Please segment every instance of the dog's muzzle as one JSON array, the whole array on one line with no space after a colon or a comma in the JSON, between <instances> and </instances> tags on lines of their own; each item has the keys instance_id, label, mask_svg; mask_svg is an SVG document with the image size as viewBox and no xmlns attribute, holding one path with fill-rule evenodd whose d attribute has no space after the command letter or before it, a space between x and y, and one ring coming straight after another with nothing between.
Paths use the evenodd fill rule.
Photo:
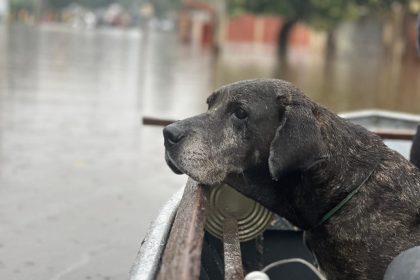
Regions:
<instances>
[{"instance_id":1,"label":"dog's muzzle","mask_svg":"<svg viewBox=\"0 0 420 280\"><path fill-rule=\"evenodd\" d=\"M174 154L176 153L176 149L178 145L182 142L181 141L185 136L185 132L181 129L178 127L176 123L173 123L173 124L166 126L163 130L164 141L164 145L166 150L165 155L165 159L168 165L171 169L171 170L177 174L182 174L185 173L181 171L177 166L173 158Z\"/></svg>"},{"instance_id":2,"label":"dog's muzzle","mask_svg":"<svg viewBox=\"0 0 420 280\"><path fill-rule=\"evenodd\" d=\"M176 123L173 123L173 124L166 126L163 131L165 147L168 149L173 146L179 143L185 135L185 132L181 129L178 127Z\"/></svg>"}]
</instances>

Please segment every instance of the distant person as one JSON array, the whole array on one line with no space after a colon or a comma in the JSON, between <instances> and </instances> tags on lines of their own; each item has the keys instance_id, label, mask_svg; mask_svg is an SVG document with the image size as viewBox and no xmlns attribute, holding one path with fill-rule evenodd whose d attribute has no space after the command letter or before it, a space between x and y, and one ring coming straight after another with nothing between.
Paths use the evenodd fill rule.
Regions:
<instances>
[{"instance_id":1,"label":"distant person","mask_svg":"<svg viewBox=\"0 0 420 280\"><path fill-rule=\"evenodd\" d=\"M410 161L419 168L420 168L420 124L417 128L417 132L413 141L413 142L410 155Z\"/></svg>"},{"instance_id":2,"label":"distant person","mask_svg":"<svg viewBox=\"0 0 420 280\"><path fill-rule=\"evenodd\" d=\"M420 15L419 13L417 20L417 50L419 57L420 55Z\"/></svg>"},{"instance_id":3,"label":"distant person","mask_svg":"<svg viewBox=\"0 0 420 280\"><path fill-rule=\"evenodd\" d=\"M420 168L420 124L417 128L417 132L412 145L410 156L410 161L419 168ZM420 57L420 15L419 13L417 20L417 48L418 54Z\"/></svg>"}]
</instances>

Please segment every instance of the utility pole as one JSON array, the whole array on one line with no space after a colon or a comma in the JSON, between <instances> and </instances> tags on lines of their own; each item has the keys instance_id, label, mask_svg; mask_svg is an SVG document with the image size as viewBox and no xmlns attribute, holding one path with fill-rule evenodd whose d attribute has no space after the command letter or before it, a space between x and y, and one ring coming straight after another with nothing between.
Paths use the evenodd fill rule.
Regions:
<instances>
[{"instance_id":1,"label":"utility pole","mask_svg":"<svg viewBox=\"0 0 420 280\"><path fill-rule=\"evenodd\" d=\"M43 11L45 7L45 0L35 0L34 3L34 4L35 22L38 23L41 21Z\"/></svg>"},{"instance_id":2,"label":"utility pole","mask_svg":"<svg viewBox=\"0 0 420 280\"><path fill-rule=\"evenodd\" d=\"M225 30L227 18L227 9L226 0L217 0L216 2L215 0L216 22L216 31L215 44L217 49L220 50L222 49L224 42L225 34Z\"/></svg>"}]
</instances>

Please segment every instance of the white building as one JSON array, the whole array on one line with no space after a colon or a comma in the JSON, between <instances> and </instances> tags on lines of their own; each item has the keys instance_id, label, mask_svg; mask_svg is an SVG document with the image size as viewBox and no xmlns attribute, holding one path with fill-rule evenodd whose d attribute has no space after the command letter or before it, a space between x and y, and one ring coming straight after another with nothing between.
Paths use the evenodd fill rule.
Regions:
<instances>
[{"instance_id":1,"label":"white building","mask_svg":"<svg viewBox=\"0 0 420 280\"><path fill-rule=\"evenodd\" d=\"M9 0L0 0L0 22L3 22L7 16L9 12Z\"/></svg>"}]
</instances>

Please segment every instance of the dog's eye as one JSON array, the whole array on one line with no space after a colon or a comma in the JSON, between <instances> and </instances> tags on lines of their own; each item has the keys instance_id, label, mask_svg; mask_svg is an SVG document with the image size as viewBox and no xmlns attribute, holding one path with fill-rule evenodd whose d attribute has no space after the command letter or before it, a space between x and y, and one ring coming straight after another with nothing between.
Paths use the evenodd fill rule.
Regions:
<instances>
[{"instance_id":1,"label":"dog's eye","mask_svg":"<svg viewBox=\"0 0 420 280\"><path fill-rule=\"evenodd\" d=\"M234 112L235 117L239 119L244 119L248 116L247 112L243 109L241 108L237 108Z\"/></svg>"}]
</instances>

